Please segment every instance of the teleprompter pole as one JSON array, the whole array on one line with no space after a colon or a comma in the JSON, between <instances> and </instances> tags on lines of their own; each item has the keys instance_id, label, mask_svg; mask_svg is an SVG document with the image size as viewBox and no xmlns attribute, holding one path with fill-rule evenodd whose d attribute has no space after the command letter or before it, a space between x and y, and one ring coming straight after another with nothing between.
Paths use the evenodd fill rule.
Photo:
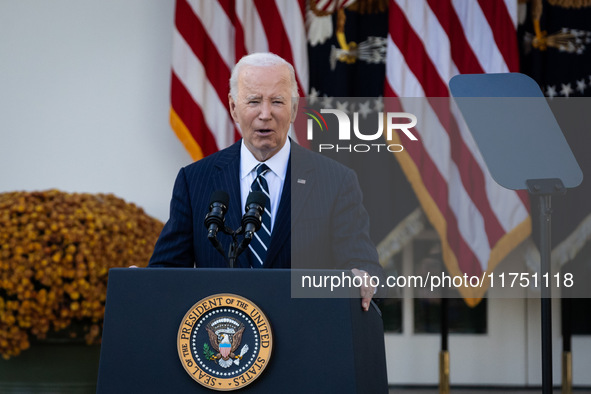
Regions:
<instances>
[{"instance_id":1,"label":"teleprompter pole","mask_svg":"<svg viewBox=\"0 0 591 394\"><path fill-rule=\"evenodd\" d=\"M542 384L543 394L551 394L553 385L552 372L552 330L551 323L552 319L551 314L551 289L547 286L543 286L541 300L541 324L542 346ZM540 247L543 251L541 251L541 276L550 272L550 256L551 234L551 195L539 195L540 213Z\"/></svg>"},{"instance_id":2,"label":"teleprompter pole","mask_svg":"<svg viewBox=\"0 0 591 394\"><path fill-rule=\"evenodd\" d=\"M540 271L540 277L551 276L551 217L552 213L551 202L551 195L563 194L567 191L560 179L537 179L535 180L527 180L527 184L530 196L538 201L539 207L540 253L541 258ZM541 296L541 328L542 350L542 394L552 394L553 387L552 370L552 342L551 287L549 282L547 286L542 285Z\"/></svg>"}]
</instances>

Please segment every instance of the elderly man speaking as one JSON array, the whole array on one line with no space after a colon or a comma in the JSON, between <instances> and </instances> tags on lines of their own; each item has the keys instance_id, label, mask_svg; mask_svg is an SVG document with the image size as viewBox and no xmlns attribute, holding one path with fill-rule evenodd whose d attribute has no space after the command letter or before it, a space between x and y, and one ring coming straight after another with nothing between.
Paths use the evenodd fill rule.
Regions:
<instances>
[{"instance_id":1,"label":"elderly man speaking","mask_svg":"<svg viewBox=\"0 0 591 394\"><path fill-rule=\"evenodd\" d=\"M234 66L230 81L229 106L232 117L239 125L243 138L231 146L181 169L175 182L170 209L170 216L157 242L149 267L228 267L226 259L209 244L203 220L210 207L212 193L221 190L228 193L230 207L244 207L251 191L263 192L266 196L261 228L246 249L237 259L234 266L242 268L311 268L351 270L356 276L383 275L378 259L376 250L369 237L369 218L362 204L362 196L355 173L346 167L317 153L302 148L287 136L297 113L298 92L293 66L278 56L270 53L256 53L244 57ZM376 290L366 280L360 288L362 308L366 311ZM225 224L231 228L239 228L242 216L239 209L227 211ZM221 246L227 250L231 240L221 239Z\"/></svg>"}]
</instances>

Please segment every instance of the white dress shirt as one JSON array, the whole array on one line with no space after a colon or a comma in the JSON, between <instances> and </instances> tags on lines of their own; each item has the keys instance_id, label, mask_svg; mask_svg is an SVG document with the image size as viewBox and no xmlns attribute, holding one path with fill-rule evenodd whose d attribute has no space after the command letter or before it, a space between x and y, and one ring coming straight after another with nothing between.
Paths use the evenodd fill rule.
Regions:
<instances>
[{"instance_id":1,"label":"white dress shirt","mask_svg":"<svg viewBox=\"0 0 591 394\"><path fill-rule=\"evenodd\" d=\"M271 233L273 228L281 197L283 187L286 176L288 163L290 154L290 141L288 138L285 144L274 156L264 162L271 170L265 174L265 178L269 187L271 210ZM247 199L250 192L250 187L256 176L255 167L260 163L248 149L242 140L240 155L240 178L241 202L242 216L245 212L245 208Z\"/></svg>"}]
</instances>

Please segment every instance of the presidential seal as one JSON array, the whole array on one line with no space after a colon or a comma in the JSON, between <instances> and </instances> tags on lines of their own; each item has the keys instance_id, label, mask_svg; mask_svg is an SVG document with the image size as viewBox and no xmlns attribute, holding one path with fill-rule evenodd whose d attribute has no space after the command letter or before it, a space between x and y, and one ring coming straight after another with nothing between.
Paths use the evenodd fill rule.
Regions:
<instances>
[{"instance_id":1,"label":"presidential seal","mask_svg":"<svg viewBox=\"0 0 591 394\"><path fill-rule=\"evenodd\" d=\"M179 327L177 338L178 353L183 367L191 377L202 385L214 390L227 391L239 389L251 383L259 377L269 362L273 342L270 324L261 310L248 299L232 294L216 294L198 301L186 314Z\"/></svg>"}]
</instances>

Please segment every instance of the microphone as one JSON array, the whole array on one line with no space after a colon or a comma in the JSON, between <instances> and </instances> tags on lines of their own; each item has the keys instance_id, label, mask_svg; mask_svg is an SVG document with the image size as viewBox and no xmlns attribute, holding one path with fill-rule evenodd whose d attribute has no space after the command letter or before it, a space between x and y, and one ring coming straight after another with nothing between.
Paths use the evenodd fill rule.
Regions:
<instances>
[{"instance_id":1,"label":"microphone","mask_svg":"<svg viewBox=\"0 0 591 394\"><path fill-rule=\"evenodd\" d=\"M267 197L262 191L253 191L248 195L245 208L246 212L242 219L241 226L237 232L237 234L242 234L244 231L244 237L241 242L233 252L234 260L245 250L253 238L253 234L261 228L262 222L262 216L264 212L264 208ZM233 266L232 261L229 266Z\"/></svg>"},{"instance_id":2,"label":"microphone","mask_svg":"<svg viewBox=\"0 0 591 394\"><path fill-rule=\"evenodd\" d=\"M245 230L245 239L252 239L254 232L258 231L262 224L262 215L264 211L264 208L267 197L262 191L252 191L249 195L246 202L246 212L242 219L242 225Z\"/></svg>"},{"instance_id":3,"label":"microphone","mask_svg":"<svg viewBox=\"0 0 591 394\"><path fill-rule=\"evenodd\" d=\"M225 221L224 216L227 211L227 209L229 202L229 195L224 191L214 191L211 195L210 199L209 212L206 216L204 224L208 231L208 237L210 240L215 238L220 227L224 230L224 225Z\"/></svg>"}]
</instances>

